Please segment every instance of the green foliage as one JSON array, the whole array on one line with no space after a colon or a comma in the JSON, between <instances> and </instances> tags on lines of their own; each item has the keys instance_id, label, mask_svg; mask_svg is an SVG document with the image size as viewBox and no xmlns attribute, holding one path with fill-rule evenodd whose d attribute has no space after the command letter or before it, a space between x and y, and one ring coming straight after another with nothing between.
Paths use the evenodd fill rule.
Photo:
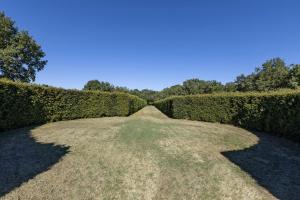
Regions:
<instances>
[{"instance_id":1,"label":"green foliage","mask_svg":"<svg viewBox=\"0 0 300 200\"><path fill-rule=\"evenodd\" d=\"M288 84L290 88L299 88L300 86L300 66L299 64L297 65L292 65L290 70L289 73L289 82Z\"/></svg>"},{"instance_id":2,"label":"green foliage","mask_svg":"<svg viewBox=\"0 0 300 200\"><path fill-rule=\"evenodd\" d=\"M27 82L34 81L35 79L36 72L42 70L48 61L42 59L45 55L41 48L31 36L27 32L18 30L14 23L10 18L6 17L4 13L0 12L0 77L5 77L15 81L16 80Z\"/></svg>"},{"instance_id":3,"label":"green foliage","mask_svg":"<svg viewBox=\"0 0 300 200\"><path fill-rule=\"evenodd\" d=\"M205 81L197 79L191 79L184 82L183 85L175 85L168 88L166 88L161 91L156 91L147 89L141 90L129 90L129 93L138 96L143 99L147 100L148 104L151 104L156 101L170 96L179 95L199 94L208 93L213 93L220 92L224 90L224 86L220 83L216 81Z\"/></svg>"},{"instance_id":4,"label":"green foliage","mask_svg":"<svg viewBox=\"0 0 300 200\"><path fill-rule=\"evenodd\" d=\"M300 90L286 90L282 91L263 93L227 93L207 95L200 95L178 96L172 97L155 102L154 105L168 116L180 119L187 119L204 121L225 123L232 124L247 128L281 135L295 140L296 141L300 141Z\"/></svg>"},{"instance_id":5,"label":"green foliage","mask_svg":"<svg viewBox=\"0 0 300 200\"><path fill-rule=\"evenodd\" d=\"M145 106L146 102L138 97L128 94L115 92L111 93L95 91L87 91L67 90L50 87L45 87L36 85L12 82L10 81L0 80L0 131L21 127L29 125L55 121L76 119L79 118L86 118L110 116L127 116L135 112Z\"/></svg>"},{"instance_id":6,"label":"green foliage","mask_svg":"<svg viewBox=\"0 0 300 200\"><path fill-rule=\"evenodd\" d=\"M223 87L222 83L218 82L214 80L212 81L207 81L206 84L205 92L203 93L211 93L220 92L224 91L224 85Z\"/></svg>"},{"instance_id":7,"label":"green foliage","mask_svg":"<svg viewBox=\"0 0 300 200\"><path fill-rule=\"evenodd\" d=\"M5 15L3 12L0 12L0 49L2 49L6 47L9 43L11 38L13 38L14 34L15 36L17 32L18 31L15 25L14 21L7 17Z\"/></svg>"},{"instance_id":8,"label":"green foliage","mask_svg":"<svg viewBox=\"0 0 300 200\"><path fill-rule=\"evenodd\" d=\"M269 60L264 63L261 68L257 68L256 71L256 78L255 82L257 91L267 91L276 89L281 88L287 88L287 79L289 71L289 70L285 63L282 59L278 58L274 58L274 59Z\"/></svg>"},{"instance_id":9,"label":"green foliage","mask_svg":"<svg viewBox=\"0 0 300 200\"><path fill-rule=\"evenodd\" d=\"M257 68L255 72L247 76L243 75L238 76L235 82L237 86L237 90L242 92L251 91L269 91L278 89L283 88L291 88L289 84L290 80L288 80L294 77L289 77L289 68L282 59L278 58L274 58L265 62L261 67Z\"/></svg>"},{"instance_id":10,"label":"green foliage","mask_svg":"<svg viewBox=\"0 0 300 200\"><path fill-rule=\"evenodd\" d=\"M131 94L139 97L145 100L150 104L159 99L159 92L152 90L147 89L139 90L137 89L131 90L126 87L114 86L114 85L107 82L104 82L96 80L91 80L87 82L84 87L83 90L94 90L110 92L121 92Z\"/></svg>"},{"instance_id":11,"label":"green foliage","mask_svg":"<svg viewBox=\"0 0 300 200\"><path fill-rule=\"evenodd\" d=\"M172 86L168 88L166 88L161 91L161 95L164 97L179 95L186 95L187 93L187 92L184 87L185 86L179 85L176 85Z\"/></svg>"},{"instance_id":12,"label":"green foliage","mask_svg":"<svg viewBox=\"0 0 300 200\"><path fill-rule=\"evenodd\" d=\"M131 91L126 87L116 86L114 89L114 91L128 93Z\"/></svg>"},{"instance_id":13,"label":"green foliage","mask_svg":"<svg viewBox=\"0 0 300 200\"><path fill-rule=\"evenodd\" d=\"M152 103L160 98L158 98L159 92L153 90L145 89L141 90L141 91L136 89L135 90L131 90L130 93L131 94L135 95L141 98L146 100L148 104L152 104Z\"/></svg>"},{"instance_id":14,"label":"green foliage","mask_svg":"<svg viewBox=\"0 0 300 200\"><path fill-rule=\"evenodd\" d=\"M246 76L243 74L237 77L235 83L237 91L243 92L256 91L255 80L255 74L251 73L253 74Z\"/></svg>"},{"instance_id":15,"label":"green foliage","mask_svg":"<svg viewBox=\"0 0 300 200\"><path fill-rule=\"evenodd\" d=\"M183 82L183 86L187 93L188 94L195 94L204 93L205 89L206 86L205 81L197 79L189 79L191 80L187 80Z\"/></svg>"},{"instance_id":16,"label":"green foliage","mask_svg":"<svg viewBox=\"0 0 300 200\"><path fill-rule=\"evenodd\" d=\"M223 91L223 85L219 82L212 80L214 81L207 81L196 79L191 79L183 82L183 86L185 91L187 92L185 93L190 95L195 94L200 94L218 92Z\"/></svg>"},{"instance_id":17,"label":"green foliage","mask_svg":"<svg viewBox=\"0 0 300 200\"><path fill-rule=\"evenodd\" d=\"M113 85L108 82L105 82L101 81L101 82L97 80L90 80L92 81L88 81L86 85L84 86L83 90L95 90L111 92L115 89Z\"/></svg>"},{"instance_id":18,"label":"green foliage","mask_svg":"<svg viewBox=\"0 0 300 200\"><path fill-rule=\"evenodd\" d=\"M224 91L229 92L236 92L237 91L237 87L235 83L233 82L228 82L230 83L226 83L224 87Z\"/></svg>"}]
</instances>

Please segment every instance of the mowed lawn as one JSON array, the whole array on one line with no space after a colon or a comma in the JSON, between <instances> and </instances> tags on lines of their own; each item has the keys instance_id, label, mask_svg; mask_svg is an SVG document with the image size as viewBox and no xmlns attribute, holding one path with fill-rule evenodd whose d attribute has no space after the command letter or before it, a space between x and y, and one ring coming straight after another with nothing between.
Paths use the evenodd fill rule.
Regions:
<instances>
[{"instance_id":1,"label":"mowed lawn","mask_svg":"<svg viewBox=\"0 0 300 200\"><path fill-rule=\"evenodd\" d=\"M174 199L265 199L300 199L300 149L298 145L283 139L260 133L255 133L229 125L169 119L153 107L149 106L130 117L119 117L92 119L87 119L59 122L7 132L0 135L0 199L73 199Z\"/></svg>"}]
</instances>

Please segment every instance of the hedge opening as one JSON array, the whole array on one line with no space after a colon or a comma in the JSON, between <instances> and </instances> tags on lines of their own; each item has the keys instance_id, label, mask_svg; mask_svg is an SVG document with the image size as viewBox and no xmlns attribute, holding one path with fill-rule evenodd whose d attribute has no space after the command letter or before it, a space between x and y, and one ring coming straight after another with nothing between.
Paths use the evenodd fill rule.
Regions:
<instances>
[{"instance_id":1,"label":"hedge opening","mask_svg":"<svg viewBox=\"0 0 300 200\"><path fill-rule=\"evenodd\" d=\"M177 96L172 97L161 100L154 103L157 108L170 117L178 119L185 119L232 124L253 130L262 131L279 135L292 139L295 141L300 142L300 90L287 90L282 91L263 93L235 93L203 95Z\"/></svg>"},{"instance_id":2,"label":"hedge opening","mask_svg":"<svg viewBox=\"0 0 300 200\"><path fill-rule=\"evenodd\" d=\"M138 97L128 94L115 92L111 93L107 92L89 91L69 90L51 87L46 87L37 85L13 82L4 80L0 80L0 131L2 131L31 125L64 120L69 120L81 118L91 118L117 116L127 116L137 111L146 105L146 101Z\"/></svg>"}]
</instances>

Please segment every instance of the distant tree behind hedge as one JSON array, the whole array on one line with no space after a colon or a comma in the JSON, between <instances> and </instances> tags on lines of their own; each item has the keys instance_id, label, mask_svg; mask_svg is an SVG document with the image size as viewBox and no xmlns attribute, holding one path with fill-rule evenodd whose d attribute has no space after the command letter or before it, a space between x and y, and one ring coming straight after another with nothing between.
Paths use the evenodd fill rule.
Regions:
<instances>
[{"instance_id":1,"label":"distant tree behind hedge","mask_svg":"<svg viewBox=\"0 0 300 200\"><path fill-rule=\"evenodd\" d=\"M27 82L34 81L36 76L36 72L41 71L44 67L46 65L47 61L43 59L45 54L42 50L40 45L30 36L28 32L24 31L19 31L17 27L15 26L15 22L8 17L2 12L0 12L0 77L4 77L14 81L18 80L19 81Z\"/></svg>"},{"instance_id":2,"label":"distant tree behind hedge","mask_svg":"<svg viewBox=\"0 0 300 200\"><path fill-rule=\"evenodd\" d=\"M257 91L267 91L276 89L281 88L287 88L289 69L283 60L279 58L275 58L270 60L269 60L262 64L262 67L256 69L256 78L255 82Z\"/></svg>"},{"instance_id":3,"label":"distant tree behind hedge","mask_svg":"<svg viewBox=\"0 0 300 200\"><path fill-rule=\"evenodd\" d=\"M237 90L242 92L251 91L267 91L274 90L282 88L289 88L298 87L300 82L297 78L297 64L296 68L287 66L285 62L280 58L274 58L269 60L268 60L255 70L252 74L245 76L243 74L237 77L235 82Z\"/></svg>"},{"instance_id":4,"label":"distant tree behind hedge","mask_svg":"<svg viewBox=\"0 0 300 200\"><path fill-rule=\"evenodd\" d=\"M225 84L224 87L224 91L229 92L233 92L237 91L236 84L233 82L229 82Z\"/></svg>"},{"instance_id":5,"label":"distant tree behind hedge","mask_svg":"<svg viewBox=\"0 0 300 200\"><path fill-rule=\"evenodd\" d=\"M102 82L95 80L89 81L83 89L88 90L115 91L119 91L132 94L144 99L149 103L152 103L158 100L171 96L178 96L200 94L207 94L223 92L239 92L262 91L269 91L284 88L288 88L295 89L300 87L300 64L288 65L280 58L274 58L264 62L261 66L256 68L254 72L248 75L238 75L235 81L224 84L215 80L209 81L196 78L190 79L185 81L181 84L174 85L166 88L160 91L158 91L147 89L140 90L136 89L131 90L125 87L116 87L107 82Z\"/></svg>"},{"instance_id":6,"label":"distant tree behind hedge","mask_svg":"<svg viewBox=\"0 0 300 200\"><path fill-rule=\"evenodd\" d=\"M219 92L224 91L224 86L219 82L214 80L210 81L208 81L197 79L190 79L183 82L183 87L185 91L185 93L190 95L195 94L201 94Z\"/></svg>"},{"instance_id":7,"label":"distant tree behind hedge","mask_svg":"<svg viewBox=\"0 0 300 200\"><path fill-rule=\"evenodd\" d=\"M162 95L163 96L168 97L166 96L179 95L186 95L187 93L187 92L184 86L182 85L175 85L173 86L172 86L168 88L166 88L161 91Z\"/></svg>"},{"instance_id":8,"label":"distant tree behind hedge","mask_svg":"<svg viewBox=\"0 0 300 200\"><path fill-rule=\"evenodd\" d=\"M147 100L148 104L150 104L159 99L160 92L152 90L146 89L141 90L135 89L134 90L130 90L129 93L132 93L130 94L135 95L143 99Z\"/></svg>"},{"instance_id":9,"label":"distant tree behind hedge","mask_svg":"<svg viewBox=\"0 0 300 200\"><path fill-rule=\"evenodd\" d=\"M87 82L84 87L83 90L95 90L111 92L115 89L113 85L108 82L105 82L101 81L101 82L97 80L91 80Z\"/></svg>"},{"instance_id":10,"label":"distant tree behind hedge","mask_svg":"<svg viewBox=\"0 0 300 200\"><path fill-rule=\"evenodd\" d=\"M291 88L295 88L293 89L300 87L300 65L298 64L296 65L291 65L291 68L289 72L288 79L288 87Z\"/></svg>"}]
</instances>

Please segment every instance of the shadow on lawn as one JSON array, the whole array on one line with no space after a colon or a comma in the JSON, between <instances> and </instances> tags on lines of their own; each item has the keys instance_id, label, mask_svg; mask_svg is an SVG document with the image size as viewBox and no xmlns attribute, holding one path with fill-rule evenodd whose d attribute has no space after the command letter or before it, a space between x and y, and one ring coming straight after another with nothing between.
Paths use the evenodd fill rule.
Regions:
<instances>
[{"instance_id":1,"label":"shadow on lawn","mask_svg":"<svg viewBox=\"0 0 300 200\"><path fill-rule=\"evenodd\" d=\"M32 127L12 131L5 133L0 133L0 198L17 187L18 187L23 183L28 181L33 178L37 175L48 170L51 166L58 162L63 156L69 152L69 147L64 146L60 145L56 145L52 143L40 143L35 140L31 135L31 130L33 129Z\"/></svg>"},{"instance_id":2,"label":"shadow on lawn","mask_svg":"<svg viewBox=\"0 0 300 200\"><path fill-rule=\"evenodd\" d=\"M300 148L298 144L274 136L261 133L253 133L259 137L259 143L247 149L241 150L222 152L224 156L237 165L244 171L251 175L257 182L259 184L265 188L274 196L279 199L286 200L300 200Z\"/></svg>"}]
</instances>

